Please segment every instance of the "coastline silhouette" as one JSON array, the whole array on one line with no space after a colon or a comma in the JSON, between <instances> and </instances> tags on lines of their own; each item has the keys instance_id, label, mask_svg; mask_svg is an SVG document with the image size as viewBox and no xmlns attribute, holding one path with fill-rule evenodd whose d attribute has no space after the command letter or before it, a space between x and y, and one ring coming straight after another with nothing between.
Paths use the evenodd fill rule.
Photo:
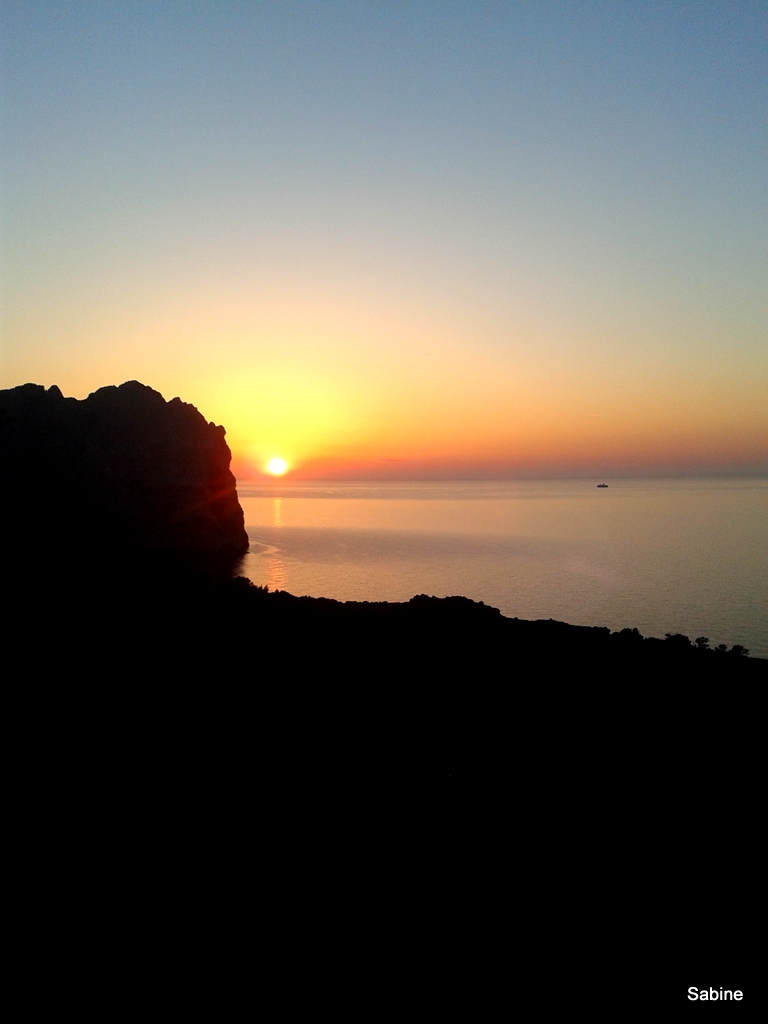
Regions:
<instances>
[{"instance_id":1,"label":"coastline silhouette","mask_svg":"<svg viewBox=\"0 0 768 1024\"><path fill-rule=\"evenodd\" d=\"M551 620L528 621L503 617L498 610L458 596L440 599L419 595L407 603L345 602L268 592L233 574L248 542L223 428L207 422L195 408L134 381L100 389L82 401L64 398L59 388L29 384L0 393L1 473L10 498L3 506L3 562L17 592L44 604L61 591L77 596L74 607L87 608L90 620L99 623L105 597L125 622L132 622L138 610L156 648L163 643L162 622L175 637L192 630L192 648L201 649L199 609L205 608L205 628L240 637L267 627L275 636L275 649L259 655L278 664L285 655L277 640L285 644L294 668L309 668L315 651L335 644L335 672L368 660L367 674L390 672L396 663L453 676L514 652L518 664L589 673L690 672L714 678L758 672L765 664L738 645L710 650L708 639L666 634L666 639L644 638L632 627L612 633L607 628L574 626ZM120 550L124 567L118 580L107 566L107 551ZM56 522L56 564L51 557L50 522ZM60 604L57 621L66 622L69 600ZM141 629L133 622L133 647L141 646ZM211 641L210 657L219 648L222 638ZM89 642L98 646L101 638L92 632ZM184 657L174 640L174 656Z\"/></svg>"}]
</instances>

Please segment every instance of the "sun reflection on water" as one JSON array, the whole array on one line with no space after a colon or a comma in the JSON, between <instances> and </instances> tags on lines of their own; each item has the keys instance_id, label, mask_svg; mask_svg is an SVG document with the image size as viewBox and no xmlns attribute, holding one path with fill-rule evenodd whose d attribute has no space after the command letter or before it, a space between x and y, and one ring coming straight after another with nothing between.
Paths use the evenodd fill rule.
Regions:
<instances>
[{"instance_id":1,"label":"sun reflection on water","mask_svg":"<svg viewBox=\"0 0 768 1024\"><path fill-rule=\"evenodd\" d=\"M280 548L274 547L268 552L267 575L267 586L270 591L285 589L286 580L286 566ZM282 498L277 497L273 499L272 517L273 527L280 528L283 524Z\"/></svg>"}]
</instances>

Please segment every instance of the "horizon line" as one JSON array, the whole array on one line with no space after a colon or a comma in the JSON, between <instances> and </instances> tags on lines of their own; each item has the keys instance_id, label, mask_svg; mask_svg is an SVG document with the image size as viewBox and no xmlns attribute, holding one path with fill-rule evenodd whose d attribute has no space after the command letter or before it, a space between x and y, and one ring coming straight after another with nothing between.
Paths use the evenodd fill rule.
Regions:
<instances>
[{"instance_id":1,"label":"horizon line","mask_svg":"<svg viewBox=\"0 0 768 1024\"><path fill-rule=\"evenodd\" d=\"M465 483L469 482L488 483L543 481L579 481L590 482L594 480L604 481L678 479L701 480L724 479L768 479L768 468L757 471L727 472L718 471L706 472L656 472L625 474L555 474L472 476L468 475L392 476L383 477L362 475L326 476L295 476L287 474L277 476L266 473L239 476L235 474L237 480L263 484L295 483L300 484L323 483Z\"/></svg>"}]
</instances>

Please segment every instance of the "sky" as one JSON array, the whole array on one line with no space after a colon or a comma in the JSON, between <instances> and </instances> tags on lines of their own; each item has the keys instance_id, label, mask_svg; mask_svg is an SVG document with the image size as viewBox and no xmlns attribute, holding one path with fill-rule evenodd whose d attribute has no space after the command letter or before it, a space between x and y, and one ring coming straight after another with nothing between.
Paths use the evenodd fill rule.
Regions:
<instances>
[{"instance_id":1,"label":"sky","mask_svg":"<svg viewBox=\"0 0 768 1024\"><path fill-rule=\"evenodd\" d=\"M765 5L761 2L549 0L488 2L473 0L270 0L4 0L1 10L2 76L0 388L36 381L80 398L105 385L136 378L169 398L179 396L225 427L238 477L257 475L277 456L296 478L412 478L768 474L768 350L765 311Z\"/></svg>"}]
</instances>

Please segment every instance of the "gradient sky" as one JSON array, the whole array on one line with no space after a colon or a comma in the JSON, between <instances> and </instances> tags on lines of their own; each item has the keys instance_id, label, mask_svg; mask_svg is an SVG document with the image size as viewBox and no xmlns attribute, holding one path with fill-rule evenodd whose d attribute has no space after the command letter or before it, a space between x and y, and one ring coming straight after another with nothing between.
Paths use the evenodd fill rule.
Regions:
<instances>
[{"instance_id":1,"label":"gradient sky","mask_svg":"<svg viewBox=\"0 0 768 1024\"><path fill-rule=\"evenodd\" d=\"M468 476L768 472L768 348L765 327L765 44L768 9L763 2L668 2L443 2L171 0L4 0L1 387L35 381L81 398L101 386L133 378L197 405L208 418L225 425L240 475L281 455L297 476Z\"/></svg>"}]
</instances>

